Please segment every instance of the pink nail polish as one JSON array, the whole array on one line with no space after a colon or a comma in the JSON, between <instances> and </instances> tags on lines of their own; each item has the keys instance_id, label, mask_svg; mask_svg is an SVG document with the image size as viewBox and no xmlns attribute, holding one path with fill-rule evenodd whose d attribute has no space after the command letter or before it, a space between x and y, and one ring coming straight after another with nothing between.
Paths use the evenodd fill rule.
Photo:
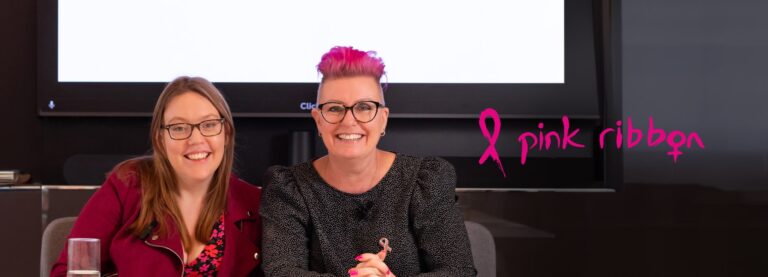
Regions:
<instances>
[{"instance_id":1,"label":"pink nail polish","mask_svg":"<svg viewBox=\"0 0 768 277\"><path fill-rule=\"evenodd\" d=\"M358 272L355 270L353 269L349 271L350 276L354 276L357 275Z\"/></svg>"},{"instance_id":2,"label":"pink nail polish","mask_svg":"<svg viewBox=\"0 0 768 277\"><path fill-rule=\"evenodd\" d=\"M387 270L386 275L390 275L391 273L391 272L388 268L388 272Z\"/></svg>"},{"instance_id":3,"label":"pink nail polish","mask_svg":"<svg viewBox=\"0 0 768 277\"><path fill-rule=\"evenodd\" d=\"M355 257L355 260L360 261L362 259L362 255L359 255Z\"/></svg>"}]
</instances>

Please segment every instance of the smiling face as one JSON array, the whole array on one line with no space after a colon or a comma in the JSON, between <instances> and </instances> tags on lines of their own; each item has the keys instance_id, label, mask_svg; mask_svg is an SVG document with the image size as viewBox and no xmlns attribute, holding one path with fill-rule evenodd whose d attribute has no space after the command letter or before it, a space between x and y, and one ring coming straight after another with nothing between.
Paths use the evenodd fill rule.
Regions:
<instances>
[{"instance_id":1,"label":"smiling face","mask_svg":"<svg viewBox=\"0 0 768 277\"><path fill-rule=\"evenodd\" d=\"M210 183L224 156L227 132L223 130L217 135L207 137L202 135L198 128L193 128L191 136L187 139L173 140L166 129L161 129L165 153L179 182L190 184L201 183ZM222 118L220 113L208 99L196 92L186 92L176 96L168 102L163 115L163 124L167 125L179 123L197 124L206 120ZM223 129L227 128L225 123Z\"/></svg>"},{"instance_id":2,"label":"smiling face","mask_svg":"<svg viewBox=\"0 0 768 277\"><path fill-rule=\"evenodd\" d=\"M318 109L313 109L312 114L319 132L328 151L329 156L354 159L374 154L382 133L386 127L388 115L388 108L380 107L377 114L373 120L367 123L361 123L355 120L350 110L346 114L341 122L334 124L328 123L322 116ZM326 80L320 85L318 103L336 102L349 107L361 101L375 101L383 104L381 88L376 80L369 76L354 76L337 78Z\"/></svg>"}]
</instances>

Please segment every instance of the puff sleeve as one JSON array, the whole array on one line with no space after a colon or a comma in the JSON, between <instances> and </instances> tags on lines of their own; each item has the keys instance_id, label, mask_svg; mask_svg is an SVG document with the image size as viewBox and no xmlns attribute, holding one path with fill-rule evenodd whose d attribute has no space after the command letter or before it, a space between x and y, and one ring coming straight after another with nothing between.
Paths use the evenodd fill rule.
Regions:
<instances>
[{"instance_id":1,"label":"puff sleeve","mask_svg":"<svg viewBox=\"0 0 768 277\"><path fill-rule=\"evenodd\" d=\"M309 212L305 202L299 191L298 185L290 169L282 166L273 166L268 169L264 179L265 185L260 212L263 225L263 250L264 255L263 268L266 276L334 276L329 274L323 274L309 271L309 253L308 244L310 231L309 218Z\"/></svg>"},{"instance_id":2,"label":"puff sleeve","mask_svg":"<svg viewBox=\"0 0 768 277\"><path fill-rule=\"evenodd\" d=\"M418 276L477 276L473 263L469 241L463 218L458 204L455 200L456 175L453 166L445 160L438 158L425 158L415 176L415 183L411 204L412 226L414 231L419 252L428 272Z\"/></svg>"}]
</instances>

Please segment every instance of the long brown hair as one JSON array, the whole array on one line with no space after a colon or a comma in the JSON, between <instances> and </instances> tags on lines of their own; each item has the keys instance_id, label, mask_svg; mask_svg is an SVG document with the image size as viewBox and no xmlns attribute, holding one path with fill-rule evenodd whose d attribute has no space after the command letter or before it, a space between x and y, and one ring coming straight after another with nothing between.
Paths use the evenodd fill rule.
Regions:
<instances>
[{"instance_id":1,"label":"long brown hair","mask_svg":"<svg viewBox=\"0 0 768 277\"><path fill-rule=\"evenodd\" d=\"M157 100L152 119L150 135L152 143L153 152L151 156L145 156L126 161L115 167L119 178L123 178L135 173L140 178L142 191L140 212L138 218L131 227L133 234L140 237L155 221L159 228L158 233L162 236L167 235L168 229L165 219L168 215L174 220L179 232L185 249L190 249L194 240L204 243L208 241L214 225L226 208L226 199L230 176L232 172L234 160L234 141L235 131L231 111L222 94L210 82L203 78L182 76L177 78L167 85ZM218 111L221 117L225 119L223 128L226 136L225 149L222 161L214 175L206 196L205 203L194 231L194 237L191 237L183 221L176 199L179 189L174 171L168 159L164 144L163 114L167 105L174 97L187 92L197 93L208 99Z\"/></svg>"}]
</instances>

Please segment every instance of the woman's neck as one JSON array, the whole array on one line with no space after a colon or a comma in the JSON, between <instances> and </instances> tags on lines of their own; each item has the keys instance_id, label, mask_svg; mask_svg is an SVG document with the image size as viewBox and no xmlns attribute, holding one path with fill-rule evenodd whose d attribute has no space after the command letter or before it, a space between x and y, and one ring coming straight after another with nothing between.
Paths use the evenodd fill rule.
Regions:
<instances>
[{"instance_id":1,"label":"woman's neck","mask_svg":"<svg viewBox=\"0 0 768 277\"><path fill-rule=\"evenodd\" d=\"M176 199L182 222L186 230L188 236L191 240L191 245L186 248L182 242L183 256L184 263L187 264L197 258L205 246L204 242L197 240L196 235L196 228L206 201L206 194L210 183L192 185L180 182L178 194Z\"/></svg>"},{"instance_id":2,"label":"woman's neck","mask_svg":"<svg viewBox=\"0 0 768 277\"><path fill-rule=\"evenodd\" d=\"M186 264L198 256L204 243L197 240L195 236L196 232L196 227L202 211L205 205L207 193L210 186L210 181L193 183L179 180L178 185L178 192L176 196L176 200L180 214L182 222L185 226L188 235L192 240L192 245L191 249L187 249L182 245L184 252L184 260Z\"/></svg>"},{"instance_id":3,"label":"woman's neck","mask_svg":"<svg viewBox=\"0 0 768 277\"><path fill-rule=\"evenodd\" d=\"M377 184L381 177L382 158L383 154L381 150L374 150L373 154L363 157L355 159L349 159L334 157L330 155L322 159L318 160L321 176L333 187L341 191L354 194L364 193L372 188Z\"/></svg>"},{"instance_id":4,"label":"woman's neck","mask_svg":"<svg viewBox=\"0 0 768 277\"><path fill-rule=\"evenodd\" d=\"M177 185L178 189L178 196L180 199L191 200L199 200L204 199L209 189L211 180L199 181L179 180Z\"/></svg>"}]
</instances>

